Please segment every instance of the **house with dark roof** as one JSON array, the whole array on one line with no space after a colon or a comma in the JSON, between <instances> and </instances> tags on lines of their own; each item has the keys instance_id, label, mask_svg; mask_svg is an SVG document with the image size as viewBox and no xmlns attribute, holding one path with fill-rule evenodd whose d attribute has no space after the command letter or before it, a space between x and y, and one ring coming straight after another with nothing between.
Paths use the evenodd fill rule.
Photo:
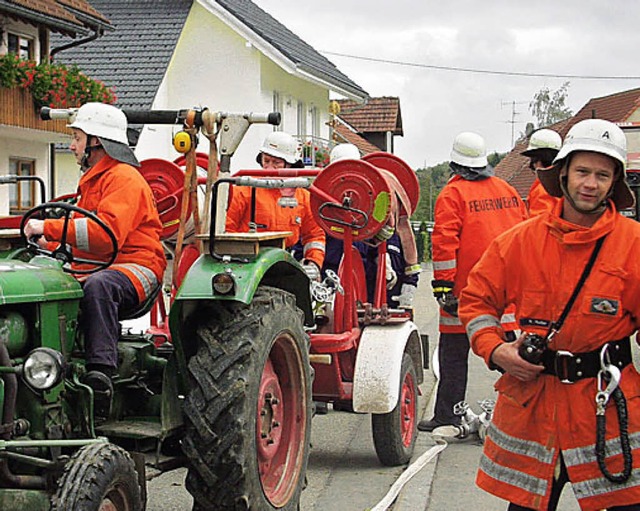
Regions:
<instances>
[{"instance_id":1,"label":"house with dark roof","mask_svg":"<svg viewBox=\"0 0 640 511\"><path fill-rule=\"evenodd\" d=\"M563 139L569 129L579 121L590 118L601 118L622 125L638 125L640 121L640 88L633 89L589 100L573 117L557 123L548 127L559 133ZM535 177L528 166L529 159L519 154L528 146L528 139L524 138L517 142L514 148L495 168L496 175L511 183L518 191L525 200ZM640 145L637 140L631 138L633 131L626 132L628 140L629 158L639 159Z\"/></svg>"},{"instance_id":2,"label":"house with dark roof","mask_svg":"<svg viewBox=\"0 0 640 511\"><path fill-rule=\"evenodd\" d=\"M394 136L403 136L402 120L399 97L377 97L369 98L363 102L354 101L350 99L338 100L339 110L338 117L340 121L336 130L338 137L345 132L339 126L348 126L352 132L358 135L374 146L380 151L394 152Z\"/></svg>"},{"instance_id":3,"label":"house with dark roof","mask_svg":"<svg viewBox=\"0 0 640 511\"><path fill-rule=\"evenodd\" d=\"M0 99L0 162L3 174L19 175L26 179L18 184L14 183L0 186L0 216L22 213L41 202L40 188L34 179L41 179L48 194L47 199L51 198L58 178L54 173L51 163L52 143L69 140L69 132L64 121L41 121L30 93L24 88L11 85L0 77ZM95 39L110 28L108 19L85 0L0 0L0 56L17 55L20 59L33 61L37 63L45 62L60 49L52 41L52 34L61 34L72 44L80 44L87 39ZM79 175L76 169L75 182Z\"/></svg>"},{"instance_id":4,"label":"house with dark roof","mask_svg":"<svg viewBox=\"0 0 640 511\"><path fill-rule=\"evenodd\" d=\"M58 60L76 64L88 74L115 88L118 107L127 108L169 110L203 107L218 111L237 112L281 112L282 122L278 128L292 134L328 140L330 136L329 94L336 94L359 104L368 97L367 93L326 58L275 19L249 0L91 0L91 5L107 16L115 30L95 42L76 47L59 54ZM175 126L140 126L135 152L139 159L158 158L173 160L178 156L171 143ZM272 126L256 125L249 130L234 157L231 171L255 166L255 154ZM202 137L198 151L208 151L208 141Z\"/></svg>"}]
</instances>

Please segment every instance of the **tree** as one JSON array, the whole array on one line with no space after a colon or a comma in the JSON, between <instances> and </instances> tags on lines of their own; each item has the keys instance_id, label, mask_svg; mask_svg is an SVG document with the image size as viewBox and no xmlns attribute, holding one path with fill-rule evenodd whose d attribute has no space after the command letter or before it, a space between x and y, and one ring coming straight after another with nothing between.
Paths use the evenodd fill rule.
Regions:
<instances>
[{"instance_id":1,"label":"tree","mask_svg":"<svg viewBox=\"0 0 640 511\"><path fill-rule=\"evenodd\" d=\"M534 95L533 100L528 104L532 115L537 119L537 127L539 128L548 126L572 116L573 114L572 110L565 105L568 97L568 89L570 84L568 81L563 83L561 87L555 91L551 91L548 87L544 87Z\"/></svg>"}]
</instances>

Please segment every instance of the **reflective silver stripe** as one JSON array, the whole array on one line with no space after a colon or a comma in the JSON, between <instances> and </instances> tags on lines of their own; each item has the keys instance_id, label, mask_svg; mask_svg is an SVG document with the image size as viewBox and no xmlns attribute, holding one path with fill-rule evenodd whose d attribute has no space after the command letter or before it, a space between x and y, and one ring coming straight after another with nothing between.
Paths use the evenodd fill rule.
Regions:
<instances>
[{"instance_id":1,"label":"reflective silver stripe","mask_svg":"<svg viewBox=\"0 0 640 511\"><path fill-rule=\"evenodd\" d=\"M479 469L490 477L494 479L519 488L534 494L542 496L546 494L548 483L546 480L534 477L523 472L497 464L485 455L480 458Z\"/></svg>"},{"instance_id":2,"label":"reflective silver stripe","mask_svg":"<svg viewBox=\"0 0 640 511\"><path fill-rule=\"evenodd\" d=\"M580 465L590 463L596 463L597 459L595 453L595 444L588 445L562 451L564 460L567 467ZM606 450L607 456L613 456L621 453L620 440L619 436L606 441ZM640 431L629 435L629 439L631 450L640 449Z\"/></svg>"},{"instance_id":3,"label":"reflective silver stripe","mask_svg":"<svg viewBox=\"0 0 640 511\"><path fill-rule=\"evenodd\" d=\"M502 449L520 455L530 457L544 464L552 464L554 456L554 449L549 449L540 443L515 437L507 434L497 428L493 422L489 426L487 434L496 445Z\"/></svg>"},{"instance_id":4,"label":"reflective silver stripe","mask_svg":"<svg viewBox=\"0 0 640 511\"><path fill-rule=\"evenodd\" d=\"M457 266L457 262L456 258L451 260L443 261L433 261L433 269L436 270L442 270L455 269Z\"/></svg>"},{"instance_id":5,"label":"reflective silver stripe","mask_svg":"<svg viewBox=\"0 0 640 511\"><path fill-rule=\"evenodd\" d=\"M75 233L76 237L76 244L77 248L81 250L86 252L90 251L88 229L88 218L82 218L74 220Z\"/></svg>"},{"instance_id":6,"label":"reflective silver stripe","mask_svg":"<svg viewBox=\"0 0 640 511\"><path fill-rule=\"evenodd\" d=\"M577 499L581 499L611 493L612 489L612 484L603 476L601 477L581 482L571 483ZM630 478L624 483L615 483L615 490L640 486L640 469L633 469Z\"/></svg>"},{"instance_id":7,"label":"reflective silver stripe","mask_svg":"<svg viewBox=\"0 0 640 511\"><path fill-rule=\"evenodd\" d=\"M462 324L461 320L457 317L445 316L441 314L439 323L442 325L453 326L461 326Z\"/></svg>"},{"instance_id":8,"label":"reflective silver stripe","mask_svg":"<svg viewBox=\"0 0 640 511\"><path fill-rule=\"evenodd\" d=\"M502 323L513 323L516 321L515 316L515 314L511 313L507 314L503 314L499 321Z\"/></svg>"},{"instance_id":9,"label":"reflective silver stripe","mask_svg":"<svg viewBox=\"0 0 640 511\"><path fill-rule=\"evenodd\" d=\"M158 285L158 281L154 273L149 269L141 265L132 263L121 263L110 266L111 269L125 268L134 274L134 275L142 285L144 291L145 297L148 297L152 291Z\"/></svg>"},{"instance_id":10,"label":"reflective silver stripe","mask_svg":"<svg viewBox=\"0 0 640 511\"><path fill-rule=\"evenodd\" d=\"M317 241L313 241L315 242L310 242L304 245L303 250L303 254L305 254L310 250L314 249L318 249L324 252L325 252L325 243L324 243Z\"/></svg>"},{"instance_id":11,"label":"reflective silver stripe","mask_svg":"<svg viewBox=\"0 0 640 511\"><path fill-rule=\"evenodd\" d=\"M481 315L473 319L468 323L466 328L468 337L470 338L476 333L481 330L485 328L491 327L495 327L502 328L500 321L493 315Z\"/></svg>"}]
</instances>

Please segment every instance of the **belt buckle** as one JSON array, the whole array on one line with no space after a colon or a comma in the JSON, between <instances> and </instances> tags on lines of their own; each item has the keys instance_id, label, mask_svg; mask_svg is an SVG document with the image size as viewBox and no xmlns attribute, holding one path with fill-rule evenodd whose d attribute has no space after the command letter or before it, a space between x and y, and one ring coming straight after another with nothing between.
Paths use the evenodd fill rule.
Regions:
<instances>
[{"instance_id":1,"label":"belt buckle","mask_svg":"<svg viewBox=\"0 0 640 511\"><path fill-rule=\"evenodd\" d=\"M554 360L554 369L557 376L560 379L561 383L568 384L572 384L576 381L569 379L569 366L570 360L574 358L574 354L572 352L565 350L558 350L555 355Z\"/></svg>"}]
</instances>

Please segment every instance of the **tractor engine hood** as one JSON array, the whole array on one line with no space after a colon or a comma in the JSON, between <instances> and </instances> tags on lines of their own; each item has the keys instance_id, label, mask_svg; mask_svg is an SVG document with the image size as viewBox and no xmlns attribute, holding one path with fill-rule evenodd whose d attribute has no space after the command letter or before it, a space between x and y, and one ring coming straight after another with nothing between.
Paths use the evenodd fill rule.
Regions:
<instances>
[{"instance_id":1,"label":"tractor engine hood","mask_svg":"<svg viewBox=\"0 0 640 511\"><path fill-rule=\"evenodd\" d=\"M82 290L79 282L71 275L65 273L60 269L61 264L57 261L48 257L36 256L29 262L13 260L0 260L0 305L74 299L82 297Z\"/></svg>"}]
</instances>

